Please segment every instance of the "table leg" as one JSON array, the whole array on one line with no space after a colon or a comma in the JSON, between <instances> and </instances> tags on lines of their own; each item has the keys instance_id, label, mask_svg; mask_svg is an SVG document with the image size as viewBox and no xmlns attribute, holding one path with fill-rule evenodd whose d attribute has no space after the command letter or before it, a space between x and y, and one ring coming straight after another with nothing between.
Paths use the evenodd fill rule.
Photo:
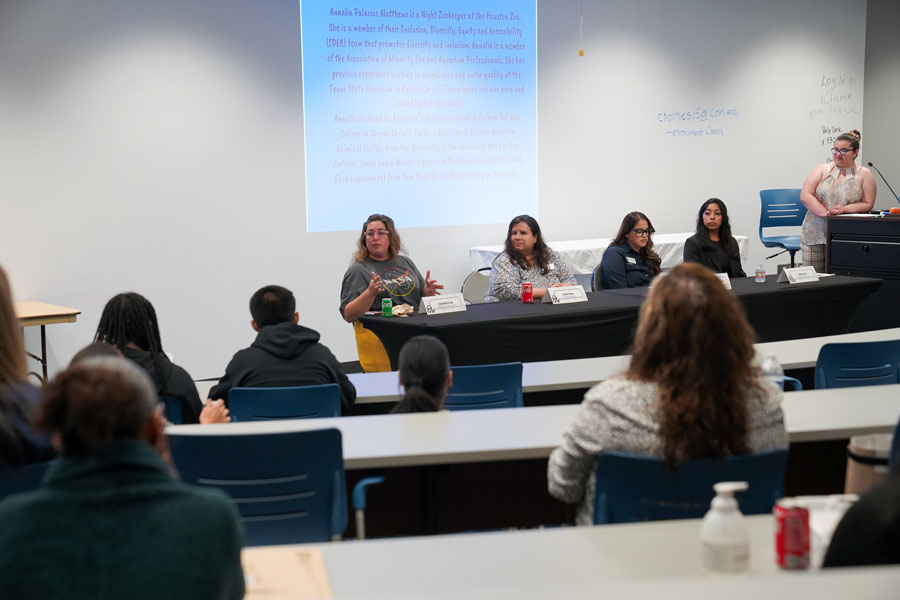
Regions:
<instances>
[{"instance_id":1,"label":"table leg","mask_svg":"<svg viewBox=\"0 0 900 600\"><path fill-rule=\"evenodd\" d=\"M29 375L33 375L39 379L43 383L47 381L48 372L47 367L46 342L45 325L40 325L41 341L41 356L38 356L26 350L26 355L41 363L43 375L33 371L29 372ZM24 328L22 328L23 340L24 342Z\"/></svg>"}]
</instances>

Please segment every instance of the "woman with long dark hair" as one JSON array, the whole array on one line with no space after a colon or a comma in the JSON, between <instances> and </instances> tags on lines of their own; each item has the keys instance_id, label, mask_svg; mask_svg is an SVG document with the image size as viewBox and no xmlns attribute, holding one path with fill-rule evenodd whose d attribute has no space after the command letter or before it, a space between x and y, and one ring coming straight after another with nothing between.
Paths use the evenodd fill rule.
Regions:
<instances>
[{"instance_id":1,"label":"woman with long dark hair","mask_svg":"<svg viewBox=\"0 0 900 600\"><path fill-rule=\"evenodd\" d=\"M163 350L156 313L152 304L143 296L134 292L116 294L105 306L93 341L108 343L116 347L124 356L144 369L153 381L160 397L172 396L181 404L183 423L198 423L203 406L195 384L189 374L181 367L171 362Z\"/></svg>"},{"instance_id":2,"label":"woman with long dark hair","mask_svg":"<svg viewBox=\"0 0 900 600\"><path fill-rule=\"evenodd\" d=\"M732 235L726 204L717 198L710 198L701 205L698 216L695 234L686 240L683 252L683 262L693 262L702 264L716 273L726 273L730 278L747 276L742 268L739 246Z\"/></svg>"},{"instance_id":3,"label":"woman with long dark hair","mask_svg":"<svg viewBox=\"0 0 900 600\"><path fill-rule=\"evenodd\" d=\"M452 382L449 354L444 344L434 336L421 335L412 338L406 342L400 352L398 374L400 383L404 389L404 395L391 412L396 413L431 412L442 410L446 393Z\"/></svg>"},{"instance_id":4,"label":"woman with long dark hair","mask_svg":"<svg viewBox=\"0 0 900 600\"><path fill-rule=\"evenodd\" d=\"M650 282L661 270L661 260L653 248L652 235L655 231L648 217L642 212L634 211L625 215L616 236L604 253L601 262L601 280L603 289L611 289L647 286Z\"/></svg>"},{"instance_id":5,"label":"woman with long dark hair","mask_svg":"<svg viewBox=\"0 0 900 600\"><path fill-rule=\"evenodd\" d=\"M654 286L642 308L629 368L624 374L607 379L588 391L575 420L563 436L562 444L551 453L548 469L549 493L564 502L579 503L577 523L592 523L595 454L607 449L663 458L673 468L690 459L762 452L788 447L781 406L782 390L764 378L755 362L754 334L735 298L707 268L688 262L674 268Z\"/></svg>"},{"instance_id":6,"label":"woman with long dark hair","mask_svg":"<svg viewBox=\"0 0 900 600\"><path fill-rule=\"evenodd\" d=\"M540 227L536 220L528 215L521 215L513 218L509 225L504 251L495 258L492 264L489 287L483 299L486 303L521 299L522 283L531 283L533 287L533 298L538 299L543 297L548 287L557 287L575 284L575 279L559 254L547 246L543 238Z\"/></svg>"},{"instance_id":7,"label":"woman with long dark hair","mask_svg":"<svg viewBox=\"0 0 900 600\"><path fill-rule=\"evenodd\" d=\"M339 309L344 320L353 324L361 366L365 372L391 371L390 362L382 344L375 334L363 327L358 320L366 311L381 311L383 299L391 299L392 305L407 304L417 307L422 297L436 295L444 287L430 277L430 270L423 277L413 261L405 254L399 234L391 218L381 214L372 214L364 222L350 266L343 276Z\"/></svg>"},{"instance_id":8,"label":"woman with long dark hair","mask_svg":"<svg viewBox=\"0 0 900 600\"><path fill-rule=\"evenodd\" d=\"M28 382L26 356L20 324L14 310L10 285L4 270L0 266L0 470L11 469L30 463L48 460L54 456L55 452L48 436L35 432L29 425L31 414L39 399L39 390Z\"/></svg>"}]
</instances>

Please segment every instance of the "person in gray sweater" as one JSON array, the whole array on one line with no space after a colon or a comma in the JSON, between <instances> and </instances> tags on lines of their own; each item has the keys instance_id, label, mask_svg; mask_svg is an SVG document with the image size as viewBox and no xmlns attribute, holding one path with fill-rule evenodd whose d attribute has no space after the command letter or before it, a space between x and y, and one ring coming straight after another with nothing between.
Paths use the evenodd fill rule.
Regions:
<instances>
[{"instance_id":1,"label":"person in gray sweater","mask_svg":"<svg viewBox=\"0 0 900 600\"><path fill-rule=\"evenodd\" d=\"M690 459L762 452L788 447L781 406L782 392L775 384L765 380L755 363L754 334L735 298L707 268L695 263L684 263L656 282L641 310L629 370L600 383L587 392L574 421L563 435L562 444L551 453L548 465L548 489L551 495L564 502L577 503L576 524L592 524L595 480L595 455L607 449L663 458L673 468Z\"/></svg>"}]
</instances>

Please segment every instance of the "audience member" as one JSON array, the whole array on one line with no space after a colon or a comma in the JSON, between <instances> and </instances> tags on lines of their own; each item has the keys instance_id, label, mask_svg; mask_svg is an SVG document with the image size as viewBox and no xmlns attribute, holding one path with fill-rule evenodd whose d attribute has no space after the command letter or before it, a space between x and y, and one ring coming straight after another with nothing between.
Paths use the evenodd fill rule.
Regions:
<instances>
[{"instance_id":1,"label":"audience member","mask_svg":"<svg viewBox=\"0 0 900 600\"><path fill-rule=\"evenodd\" d=\"M521 215L514 218L509 225L504 251L493 260L490 275L489 287L484 297L484 303L504 301L521 300L522 283L532 283L532 294L534 299L542 299L548 288L575 285L575 280L561 256L546 245L539 225L535 219L528 215Z\"/></svg>"},{"instance_id":2,"label":"audience member","mask_svg":"<svg viewBox=\"0 0 900 600\"><path fill-rule=\"evenodd\" d=\"M848 510L838 525L833 535L823 563L823 567L834 567L900 564L900 473L895 470L887 480L875 486L867 492Z\"/></svg>"},{"instance_id":3,"label":"audience member","mask_svg":"<svg viewBox=\"0 0 900 600\"><path fill-rule=\"evenodd\" d=\"M12 292L5 272L0 266L0 470L13 469L29 463L46 461L54 456L55 452L48 436L33 431L29 424L30 415L39 398L39 390L27 381L26 355L22 337L21 326L15 313L12 301Z\"/></svg>"},{"instance_id":4,"label":"audience member","mask_svg":"<svg viewBox=\"0 0 900 600\"><path fill-rule=\"evenodd\" d=\"M257 290L250 299L251 326L257 333L256 339L249 347L237 352L226 367L225 374L216 386L210 390L210 398L221 399L227 403L231 387L269 387L314 385L336 383L340 386L342 407L346 410L353 406L356 398L356 390L343 372L340 364L328 348L319 342L320 334L309 328L300 326L295 298L291 291L281 286L270 285Z\"/></svg>"},{"instance_id":5,"label":"audience member","mask_svg":"<svg viewBox=\"0 0 900 600\"><path fill-rule=\"evenodd\" d=\"M49 470L40 489L10 497L0 503L0 579L5 599L87 598L99 600L178 598L242 599L244 588L240 559L242 536L236 513L229 499L219 491L191 487L175 480L164 432L165 425L153 386L144 371L122 358L90 358L69 367L44 386L43 399L36 414L35 427L53 436L62 455Z\"/></svg>"},{"instance_id":6,"label":"audience member","mask_svg":"<svg viewBox=\"0 0 900 600\"><path fill-rule=\"evenodd\" d=\"M163 350L156 313L151 303L139 293L129 292L116 295L105 305L95 336L95 341L106 342L116 347L124 356L144 369L154 382L159 397L171 396L181 404L183 423L198 423L201 411L203 407L196 387L190 375L181 367L171 362Z\"/></svg>"},{"instance_id":7,"label":"audience member","mask_svg":"<svg viewBox=\"0 0 900 600\"><path fill-rule=\"evenodd\" d=\"M690 459L762 452L788 447L781 406L782 393L778 386L764 378L755 362L754 334L734 297L706 267L684 262L655 284L641 310L629 368L624 374L607 379L588 391L574 421L564 435L561 445L552 452L548 465L548 485L551 495L565 502L578 503L577 524L592 524L595 480L595 456L605 449L661 457L673 468Z\"/></svg>"},{"instance_id":8,"label":"audience member","mask_svg":"<svg viewBox=\"0 0 900 600\"><path fill-rule=\"evenodd\" d=\"M400 352L398 374L400 383L404 389L404 395L391 412L396 413L431 412L442 410L447 390L452 384L449 355L445 345L435 337L424 335L412 337L406 342Z\"/></svg>"}]
</instances>

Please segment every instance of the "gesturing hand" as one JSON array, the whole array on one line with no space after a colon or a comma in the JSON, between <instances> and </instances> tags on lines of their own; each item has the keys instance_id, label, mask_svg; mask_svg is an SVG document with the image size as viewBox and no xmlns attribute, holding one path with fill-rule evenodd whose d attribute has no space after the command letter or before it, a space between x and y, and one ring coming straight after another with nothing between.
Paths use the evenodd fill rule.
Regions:
<instances>
[{"instance_id":1,"label":"gesturing hand","mask_svg":"<svg viewBox=\"0 0 900 600\"><path fill-rule=\"evenodd\" d=\"M371 278L367 290L376 296L384 291L383 283L379 275L374 272L371 272Z\"/></svg>"},{"instance_id":2,"label":"gesturing hand","mask_svg":"<svg viewBox=\"0 0 900 600\"><path fill-rule=\"evenodd\" d=\"M423 296L428 296L439 295L439 290L444 289L444 286L440 284L435 280L430 278L430 270L427 269L425 279L425 287L423 291Z\"/></svg>"}]
</instances>

